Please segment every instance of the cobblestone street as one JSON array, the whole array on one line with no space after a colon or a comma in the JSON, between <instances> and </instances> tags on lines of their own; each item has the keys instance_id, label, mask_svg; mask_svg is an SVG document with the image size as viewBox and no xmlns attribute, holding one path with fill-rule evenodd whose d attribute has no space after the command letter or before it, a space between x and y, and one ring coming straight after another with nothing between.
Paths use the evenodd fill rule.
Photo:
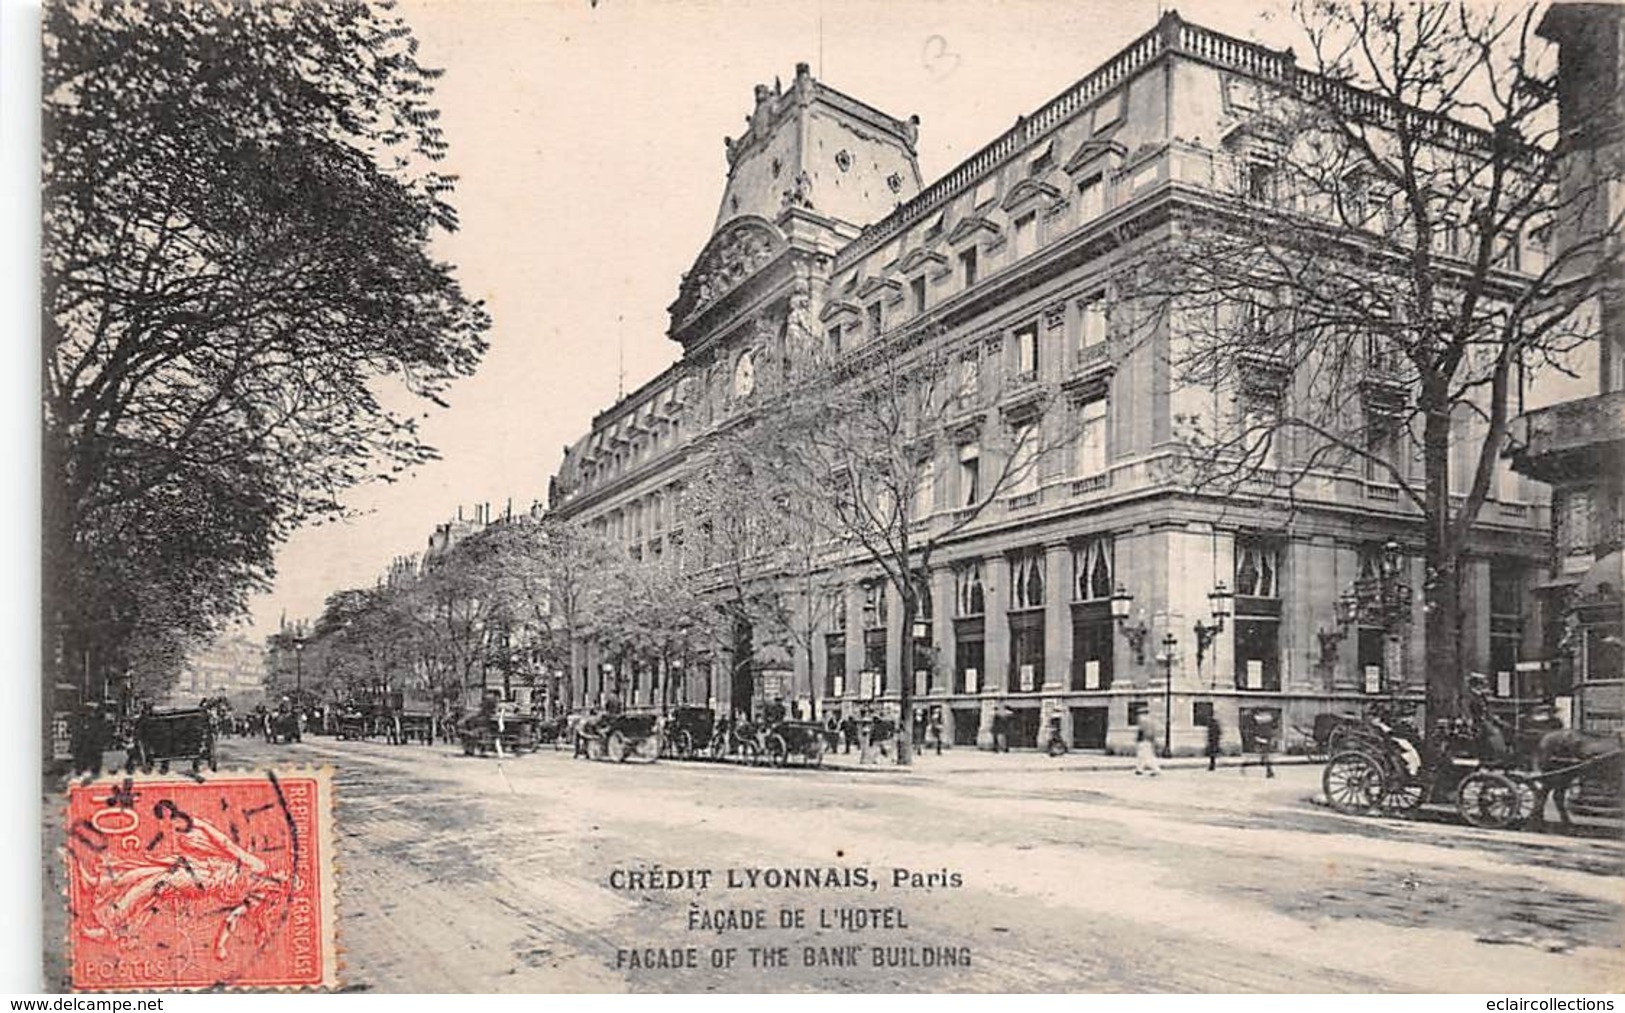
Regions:
<instances>
[{"instance_id":1,"label":"cobblestone street","mask_svg":"<svg viewBox=\"0 0 1625 1013\"><path fill-rule=\"evenodd\" d=\"M1344 818L1313 804L1320 766L1284 765L1272 781L1255 769L1172 768L1154 780L1120 769L1086 769L1100 758L957 753L923 757L914 769L787 771L702 763L615 764L583 761L551 750L502 761L464 758L455 749L311 739L289 748L227 739L227 763L330 764L336 767L340 938L348 988L385 991L520 990L1146 990L1563 991L1611 989L1625 972L1619 949L1625 850L1615 839L1482 831L1446 824ZM728 870L867 868L873 888L729 888ZM710 889L629 889L624 871L712 869ZM894 870L959 875L959 886L911 887ZM750 949L784 948L785 966L753 967ZM780 909L803 908L806 928L779 928ZM857 908L875 925L862 933L843 929ZM711 967L712 950L735 948L733 967ZM700 968L673 968L691 946ZM734 929L761 911L768 927Z\"/></svg>"}]
</instances>

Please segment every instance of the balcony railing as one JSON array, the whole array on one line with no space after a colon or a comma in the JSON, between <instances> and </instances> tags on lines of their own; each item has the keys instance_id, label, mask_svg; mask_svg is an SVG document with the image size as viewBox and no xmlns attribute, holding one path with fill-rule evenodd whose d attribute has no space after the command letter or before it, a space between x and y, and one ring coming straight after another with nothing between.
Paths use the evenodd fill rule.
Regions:
<instances>
[{"instance_id":1,"label":"balcony railing","mask_svg":"<svg viewBox=\"0 0 1625 1013\"><path fill-rule=\"evenodd\" d=\"M1397 503L1399 499L1399 490L1398 486L1371 483L1367 482L1365 489L1367 498L1376 501Z\"/></svg>"},{"instance_id":2,"label":"balcony railing","mask_svg":"<svg viewBox=\"0 0 1625 1013\"><path fill-rule=\"evenodd\" d=\"M1597 444L1625 441L1625 389L1591 397L1564 402L1524 414L1515 428L1517 439L1524 446L1523 455L1534 457Z\"/></svg>"},{"instance_id":3,"label":"balcony railing","mask_svg":"<svg viewBox=\"0 0 1625 1013\"><path fill-rule=\"evenodd\" d=\"M1036 490L1008 496L1005 502L1007 510L1014 511L1034 506L1038 503L1040 493Z\"/></svg>"},{"instance_id":4,"label":"balcony railing","mask_svg":"<svg viewBox=\"0 0 1625 1013\"><path fill-rule=\"evenodd\" d=\"M1076 479L1071 483L1071 495L1080 496L1102 491L1109 488L1111 484L1111 473L1108 471L1097 474Z\"/></svg>"}]
</instances>

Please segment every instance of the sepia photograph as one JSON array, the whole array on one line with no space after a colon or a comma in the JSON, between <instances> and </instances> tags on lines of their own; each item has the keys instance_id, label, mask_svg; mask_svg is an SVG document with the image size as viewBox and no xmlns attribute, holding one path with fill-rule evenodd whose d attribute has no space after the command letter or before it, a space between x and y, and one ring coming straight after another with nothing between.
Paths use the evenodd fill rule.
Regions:
<instances>
[{"instance_id":1,"label":"sepia photograph","mask_svg":"<svg viewBox=\"0 0 1625 1013\"><path fill-rule=\"evenodd\" d=\"M646 993L1478 993L1608 1011L1625 977L1625 10L1614 2L940 0L46 0L38 10L39 389L38 710L21 729L39 764L37 991L70 992Z\"/></svg>"}]
</instances>

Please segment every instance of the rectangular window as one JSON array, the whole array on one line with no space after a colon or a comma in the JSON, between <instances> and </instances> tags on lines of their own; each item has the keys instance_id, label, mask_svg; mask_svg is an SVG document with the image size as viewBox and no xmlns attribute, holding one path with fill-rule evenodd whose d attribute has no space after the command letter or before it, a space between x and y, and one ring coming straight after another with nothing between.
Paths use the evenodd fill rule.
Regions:
<instances>
[{"instance_id":1,"label":"rectangular window","mask_svg":"<svg viewBox=\"0 0 1625 1013\"><path fill-rule=\"evenodd\" d=\"M1036 213L1029 213L1018 218L1013 222L1011 243L1014 257L1019 260L1035 250L1036 222Z\"/></svg>"},{"instance_id":2,"label":"rectangular window","mask_svg":"<svg viewBox=\"0 0 1625 1013\"><path fill-rule=\"evenodd\" d=\"M880 580L873 580L863 583L864 600L862 614L865 629L884 628L886 623L886 590L884 582Z\"/></svg>"},{"instance_id":3,"label":"rectangular window","mask_svg":"<svg viewBox=\"0 0 1625 1013\"><path fill-rule=\"evenodd\" d=\"M1053 137L1034 155L1029 164L1029 176L1039 176L1046 172L1054 166L1053 152L1055 142Z\"/></svg>"},{"instance_id":4,"label":"rectangular window","mask_svg":"<svg viewBox=\"0 0 1625 1013\"><path fill-rule=\"evenodd\" d=\"M975 246L962 251L959 255L960 272L963 285L967 288L974 285L978 278L978 254Z\"/></svg>"},{"instance_id":5,"label":"rectangular window","mask_svg":"<svg viewBox=\"0 0 1625 1013\"><path fill-rule=\"evenodd\" d=\"M877 336L881 333L884 321L883 312L883 304L878 301L869 305L867 310L868 330L871 337Z\"/></svg>"},{"instance_id":6,"label":"rectangular window","mask_svg":"<svg viewBox=\"0 0 1625 1013\"><path fill-rule=\"evenodd\" d=\"M1108 612L1098 615L1090 613L1098 605L1089 610L1081 607L1073 609L1073 650L1070 688L1077 691L1107 690L1111 688L1113 672L1114 623Z\"/></svg>"},{"instance_id":7,"label":"rectangular window","mask_svg":"<svg viewBox=\"0 0 1625 1013\"><path fill-rule=\"evenodd\" d=\"M1373 693L1381 693L1385 687L1386 651L1387 634L1381 627L1360 626L1357 635L1357 662L1362 691Z\"/></svg>"},{"instance_id":8,"label":"rectangular window","mask_svg":"<svg viewBox=\"0 0 1625 1013\"><path fill-rule=\"evenodd\" d=\"M1016 356L1016 379L1036 379L1039 363L1038 326L1035 321L1017 329L1014 333Z\"/></svg>"},{"instance_id":9,"label":"rectangular window","mask_svg":"<svg viewBox=\"0 0 1625 1013\"><path fill-rule=\"evenodd\" d=\"M959 364L959 382L957 394L961 401L967 403L974 401L978 396L980 389L980 361L974 352L962 357Z\"/></svg>"},{"instance_id":10,"label":"rectangular window","mask_svg":"<svg viewBox=\"0 0 1625 1013\"><path fill-rule=\"evenodd\" d=\"M1103 176L1097 174L1081 181L1078 188L1078 202L1081 219L1086 222L1098 217L1104 212L1104 183Z\"/></svg>"},{"instance_id":11,"label":"rectangular window","mask_svg":"<svg viewBox=\"0 0 1625 1013\"><path fill-rule=\"evenodd\" d=\"M973 694L981 692L981 673L985 671L985 642L982 628L978 622L973 629L956 629L954 692Z\"/></svg>"},{"instance_id":12,"label":"rectangular window","mask_svg":"<svg viewBox=\"0 0 1625 1013\"><path fill-rule=\"evenodd\" d=\"M955 591L955 617L960 618L982 616L985 612L985 598L983 588L981 563L972 562L958 567L954 569Z\"/></svg>"},{"instance_id":13,"label":"rectangular window","mask_svg":"<svg viewBox=\"0 0 1625 1013\"><path fill-rule=\"evenodd\" d=\"M1045 568L1045 555L1041 549L1014 554L1010 558L1011 586L1010 591L1010 609L1015 610L1038 609L1044 605L1046 577Z\"/></svg>"},{"instance_id":14,"label":"rectangular window","mask_svg":"<svg viewBox=\"0 0 1625 1013\"><path fill-rule=\"evenodd\" d=\"M935 509L935 476L934 463L929 459L919 463L916 471L914 517L918 519L928 518Z\"/></svg>"},{"instance_id":15,"label":"rectangular window","mask_svg":"<svg viewBox=\"0 0 1625 1013\"><path fill-rule=\"evenodd\" d=\"M1274 163L1266 159L1258 158L1248 158L1243 162L1244 194L1248 200L1260 203L1271 203L1277 198L1278 168Z\"/></svg>"},{"instance_id":16,"label":"rectangular window","mask_svg":"<svg viewBox=\"0 0 1625 1013\"><path fill-rule=\"evenodd\" d=\"M1080 414L1077 450L1075 465L1075 477L1084 478L1103 474L1107 469L1106 427L1107 423L1107 402L1105 398L1095 398L1083 403L1079 409Z\"/></svg>"},{"instance_id":17,"label":"rectangular window","mask_svg":"<svg viewBox=\"0 0 1625 1013\"><path fill-rule=\"evenodd\" d=\"M1042 688L1044 680L1044 615L1042 611L1010 616L1011 664L1007 679L1007 687L1010 692L1035 692Z\"/></svg>"},{"instance_id":18,"label":"rectangular window","mask_svg":"<svg viewBox=\"0 0 1625 1013\"><path fill-rule=\"evenodd\" d=\"M1108 321L1107 306L1104 291L1097 291L1085 297L1078 302L1079 312L1080 342L1085 349L1101 344L1107 340Z\"/></svg>"},{"instance_id":19,"label":"rectangular window","mask_svg":"<svg viewBox=\"0 0 1625 1013\"><path fill-rule=\"evenodd\" d=\"M1236 596L1257 598L1276 599L1280 598L1279 567L1279 549L1271 543L1257 539L1236 539L1234 585Z\"/></svg>"},{"instance_id":20,"label":"rectangular window","mask_svg":"<svg viewBox=\"0 0 1625 1013\"><path fill-rule=\"evenodd\" d=\"M843 342L842 327L839 323L830 327L827 332L827 340L830 353L834 355L840 355L843 349Z\"/></svg>"},{"instance_id":21,"label":"rectangular window","mask_svg":"<svg viewBox=\"0 0 1625 1013\"><path fill-rule=\"evenodd\" d=\"M910 285L914 311L916 314L925 312L927 305L927 279L922 275L911 280Z\"/></svg>"},{"instance_id":22,"label":"rectangular window","mask_svg":"<svg viewBox=\"0 0 1625 1013\"><path fill-rule=\"evenodd\" d=\"M1279 620L1272 618L1250 618L1235 619L1236 688L1240 690L1280 692L1279 633Z\"/></svg>"},{"instance_id":23,"label":"rectangular window","mask_svg":"<svg viewBox=\"0 0 1625 1013\"><path fill-rule=\"evenodd\" d=\"M844 633L825 635L826 657L825 696L838 697L843 695L845 687L846 665L846 639Z\"/></svg>"},{"instance_id":24,"label":"rectangular window","mask_svg":"<svg viewBox=\"0 0 1625 1013\"><path fill-rule=\"evenodd\" d=\"M1250 465L1265 469L1274 469L1278 466L1281 431L1277 424L1278 414L1278 402L1271 398L1252 396L1241 399L1240 435L1241 447Z\"/></svg>"},{"instance_id":25,"label":"rectangular window","mask_svg":"<svg viewBox=\"0 0 1625 1013\"><path fill-rule=\"evenodd\" d=\"M1075 545L1072 550L1075 581L1073 591L1073 601L1109 601L1113 590L1114 550L1114 540L1110 535L1094 537Z\"/></svg>"},{"instance_id":26,"label":"rectangular window","mask_svg":"<svg viewBox=\"0 0 1625 1013\"><path fill-rule=\"evenodd\" d=\"M884 694L887 690L887 653L886 630L881 628L866 630L863 635L864 649L864 666L865 682L870 691L869 695Z\"/></svg>"},{"instance_id":27,"label":"rectangular window","mask_svg":"<svg viewBox=\"0 0 1625 1013\"><path fill-rule=\"evenodd\" d=\"M979 447L975 444L968 444L960 449L960 492L959 501L964 508L976 505L981 497Z\"/></svg>"},{"instance_id":28,"label":"rectangular window","mask_svg":"<svg viewBox=\"0 0 1625 1013\"><path fill-rule=\"evenodd\" d=\"M1396 485L1395 472L1401 468L1401 427L1397 419L1381 413L1373 413L1366 425L1366 445L1364 459L1366 481L1373 484Z\"/></svg>"},{"instance_id":29,"label":"rectangular window","mask_svg":"<svg viewBox=\"0 0 1625 1013\"><path fill-rule=\"evenodd\" d=\"M1039 439L1037 422L1028 422L1013 428L1012 437L1008 492L1013 495L1021 495L1036 490L1038 486L1037 452Z\"/></svg>"}]
</instances>

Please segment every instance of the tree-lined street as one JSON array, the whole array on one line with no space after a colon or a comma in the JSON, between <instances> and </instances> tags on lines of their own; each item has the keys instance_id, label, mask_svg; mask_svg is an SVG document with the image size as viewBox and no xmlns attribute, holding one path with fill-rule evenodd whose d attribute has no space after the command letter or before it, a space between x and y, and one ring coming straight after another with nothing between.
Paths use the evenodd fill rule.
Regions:
<instances>
[{"instance_id":1,"label":"tree-lined street","mask_svg":"<svg viewBox=\"0 0 1625 1013\"><path fill-rule=\"evenodd\" d=\"M256 740L227 740L231 763L331 763L336 769L340 940L349 988L380 991L535 990L806 990L1601 991L1616 985L1625 967L1618 950L1625 854L1618 840L1511 832L1489 834L1447 824L1343 818L1313 804L1320 766L1283 766L1272 781L1254 769L1170 769L1157 779L1086 767L1100 758L998 755L962 750L920 758L912 769L786 771L664 761L652 765L587 762L549 751L502 761L464 759L447 746L401 747L310 738L300 747L268 747ZM896 908L907 928L690 931L691 903L708 912L762 910L773 927L780 908L803 907L814 926L818 910ZM867 867L878 889L727 889L726 870ZM736 947L743 966L724 971L617 967L618 951L689 947ZM612 889L612 873L656 868L714 870L710 890ZM874 967L873 947L904 947L917 962L927 947L969 954L969 966ZM861 946L860 967L804 967L805 947ZM959 887L893 889L893 868L961 875ZM751 968L750 947L788 947L788 967Z\"/></svg>"}]
</instances>

